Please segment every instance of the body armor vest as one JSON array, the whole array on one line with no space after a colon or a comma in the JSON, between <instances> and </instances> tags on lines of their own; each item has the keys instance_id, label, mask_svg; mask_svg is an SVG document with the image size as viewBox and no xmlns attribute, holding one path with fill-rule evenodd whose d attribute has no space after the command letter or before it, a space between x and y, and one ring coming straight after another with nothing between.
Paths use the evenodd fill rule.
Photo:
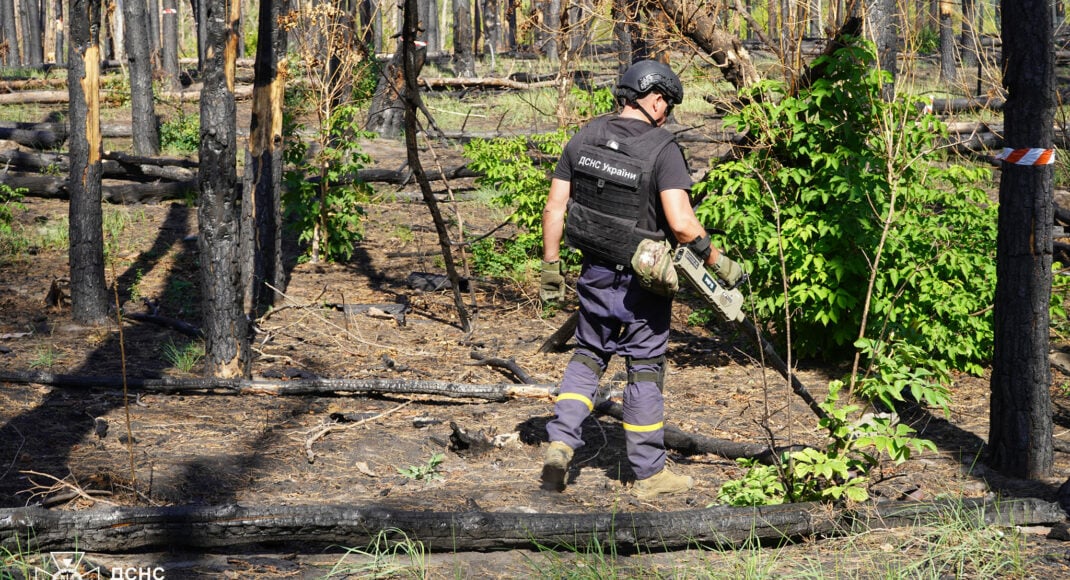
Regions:
<instances>
[{"instance_id":1,"label":"body armor vest","mask_svg":"<svg viewBox=\"0 0 1070 580\"><path fill-rule=\"evenodd\" d=\"M623 138L610 136L607 130L610 115L592 121L581 144L573 168L569 206L565 232L567 244L581 251L587 257L621 266L628 266L641 239L666 239L666 232L659 228L656 213L658 194L653 179L654 166L660 151L674 139L674 135L663 128L654 128L638 136Z\"/></svg>"}]
</instances>

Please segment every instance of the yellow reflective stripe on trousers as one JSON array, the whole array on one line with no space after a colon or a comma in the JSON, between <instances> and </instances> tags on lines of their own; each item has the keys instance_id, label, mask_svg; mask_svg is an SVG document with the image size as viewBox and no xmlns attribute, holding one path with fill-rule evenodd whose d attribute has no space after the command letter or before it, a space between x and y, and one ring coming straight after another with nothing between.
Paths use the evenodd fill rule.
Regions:
<instances>
[{"instance_id":1,"label":"yellow reflective stripe on trousers","mask_svg":"<svg viewBox=\"0 0 1070 580\"><path fill-rule=\"evenodd\" d=\"M663 428L664 424L662 421L651 425L634 425L627 423L623 423L623 430L635 432L650 432L659 430Z\"/></svg>"},{"instance_id":2,"label":"yellow reflective stripe on trousers","mask_svg":"<svg viewBox=\"0 0 1070 580\"><path fill-rule=\"evenodd\" d=\"M583 403L587 406L588 410L593 410L593 402L588 398L580 394L576 393L562 393L557 396L556 401L569 400L574 400L579 401Z\"/></svg>"}]
</instances>

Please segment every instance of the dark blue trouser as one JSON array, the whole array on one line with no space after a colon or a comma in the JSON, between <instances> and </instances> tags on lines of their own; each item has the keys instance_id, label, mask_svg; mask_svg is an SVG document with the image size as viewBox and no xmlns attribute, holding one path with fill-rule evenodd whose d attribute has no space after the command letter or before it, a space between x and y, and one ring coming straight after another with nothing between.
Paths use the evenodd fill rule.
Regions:
<instances>
[{"instance_id":1,"label":"dark blue trouser","mask_svg":"<svg viewBox=\"0 0 1070 580\"><path fill-rule=\"evenodd\" d=\"M546 425L550 441L560 441L575 449L583 445L580 425L591 412L600 377L613 354L626 357L629 379L623 398L623 420L629 461L637 479L645 479L662 470L665 462L664 433L664 404L660 382L655 377L664 373L664 359L670 327L672 301L644 290L630 269L618 271L606 266L585 262L577 286L580 302L580 317L576 332L578 346L564 373L555 405L555 418Z\"/></svg>"}]
</instances>

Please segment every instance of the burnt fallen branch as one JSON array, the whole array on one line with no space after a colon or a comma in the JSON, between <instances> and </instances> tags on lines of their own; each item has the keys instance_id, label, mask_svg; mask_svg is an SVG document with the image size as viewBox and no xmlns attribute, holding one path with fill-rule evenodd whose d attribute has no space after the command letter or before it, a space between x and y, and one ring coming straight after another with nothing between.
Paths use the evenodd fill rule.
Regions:
<instances>
[{"instance_id":1,"label":"burnt fallen branch","mask_svg":"<svg viewBox=\"0 0 1070 580\"><path fill-rule=\"evenodd\" d=\"M149 392L168 393L203 392L228 395L263 395L286 396L306 395L327 396L338 393L428 395L454 398L504 401L513 398L549 398L557 385L541 384L518 385L512 384L476 384L445 381L388 379L346 379L306 378L290 380L194 378L176 378L172 377L152 378L126 377L127 388ZM118 376L92 376L35 372L0 372L0 382L41 384L64 388L114 388L123 384L123 378Z\"/></svg>"},{"instance_id":2,"label":"burnt fallen branch","mask_svg":"<svg viewBox=\"0 0 1070 580\"><path fill-rule=\"evenodd\" d=\"M525 384L534 384L535 382L516 362L513 358L506 359L491 357L477 351L472 351L469 356L478 362L472 364L480 364L492 367L500 370L511 376L515 382Z\"/></svg>"},{"instance_id":3,"label":"burnt fallen branch","mask_svg":"<svg viewBox=\"0 0 1070 580\"><path fill-rule=\"evenodd\" d=\"M666 424L664 428L664 441L667 448L689 455L700 454L712 454L729 459L749 458L754 459L763 464L770 465L784 453L802 450L807 446L797 445L780 447L771 450L765 445L757 443L746 443L688 433L672 425ZM621 404L613 401L603 401L596 406L597 412L623 421L623 408Z\"/></svg>"},{"instance_id":4,"label":"burnt fallen branch","mask_svg":"<svg viewBox=\"0 0 1070 580\"><path fill-rule=\"evenodd\" d=\"M1066 516L1058 504L1029 498L988 502L969 499L934 502L890 502L850 510L812 503L740 508L721 506L706 509L666 512L566 513L527 513L407 511L376 506L330 505L282 506L205 506L129 507L58 512L36 507L0 509L0 546L8 550L42 551L69 547L72 538L77 538L79 550L99 552L140 551L157 548L212 548L268 543L285 543L289 549L320 550L327 546L360 546L386 535L390 541L418 541L429 553L538 547L570 550L593 541L622 549L665 550L705 546L733 547L756 541L781 542L799 538L842 535L877 529L936 523L950 516L998 526L1050 524L1063 521Z\"/></svg>"}]
</instances>

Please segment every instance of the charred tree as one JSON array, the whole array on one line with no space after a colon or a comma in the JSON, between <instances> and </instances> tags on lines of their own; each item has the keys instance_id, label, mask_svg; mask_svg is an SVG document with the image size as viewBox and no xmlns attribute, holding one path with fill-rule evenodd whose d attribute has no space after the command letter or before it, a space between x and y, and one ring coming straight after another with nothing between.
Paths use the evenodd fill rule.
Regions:
<instances>
[{"instance_id":1,"label":"charred tree","mask_svg":"<svg viewBox=\"0 0 1070 580\"><path fill-rule=\"evenodd\" d=\"M510 50L516 50L518 45L517 34L517 16L518 0L505 0L505 20L506 24L504 38L505 45Z\"/></svg>"},{"instance_id":2,"label":"charred tree","mask_svg":"<svg viewBox=\"0 0 1070 580\"><path fill-rule=\"evenodd\" d=\"M947 520L948 514L1003 527L1061 523L1066 516L1057 503L1034 499L1005 499L995 502L972 498L928 502L889 502L845 508L817 502L753 507L714 506L710 508L678 511L624 511L608 513L566 513L407 511L376 505L329 504L325 505L256 506L234 505L204 506L124 507L70 511L51 510L37 506L0 510L0 548L39 551L69 548L72 537L78 537L78 549L96 552L143 552L150 548L216 548L285 541L291 549L320 552L327 546L369 545L382 539L417 542L428 551L472 551L529 548L575 551L577 543L593 542L628 552L693 548L697 546L740 546L907 526L931 526Z\"/></svg>"},{"instance_id":3,"label":"charred tree","mask_svg":"<svg viewBox=\"0 0 1070 580\"><path fill-rule=\"evenodd\" d=\"M956 79L956 45L953 27L953 5L951 0L939 0L939 37L940 59L940 80L945 83L953 83Z\"/></svg>"},{"instance_id":4,"label":"charred tree","mask_svg":"<svg viewBox=\"0 0 1070 580\"><path fill-rule=\"evenodd\" d=\"M72 315L75 321L86 324L101 324L108 315L108 302L104 272L103 216L101 202L101 166L102 140L100 132L100 50L97 33L101 15L101 0L70 0L70 51L68 77L70 131L69 218L69 251Z\"/></svg>"},{"instance_id":5,"label":"charred tree","mask_svg":"<svg viewBox=\"0 0 1070 580\"><path fill-rule=\"evenodd\" d=\"M249 280L245 309L253 320L278 299L275 289L281 291L285 286L285 273L282 266L282 211L281 192L284 144L282 131L284 93L287 74L284 58L287 50L287 35L279 28L278 21L288 10L288 0L260 0L253 101L242 202L243 264L252 271L242 278Z\"/></svg>"},{"instance_id":6,"label":"charred tree","mask_svg":"<svg viewBox=\"0 0 1070 580\"><path fill-rule=\"evenodd\" d=\"M665 15L675 23L677 28L711 56L725 79L738 89L751 85L759 81L760 77L747 51L738 37L729 33L722 28L712 14L705 11L688 10L682 0L661 0L660 4ZM642 58L649 53L646 42L641 40L636 48L635 32L631 30L632 46L632 62Z\"/></svg>"},{"instance_id":7,"label":"charred tree","mask_svg":"<svg viewBox=\"0 0 1070 580\"><path fill-rule=\"evenodd\" d=\"M436 0L419 0L418 4L419 16L419 22L418 26L422 33L420 36L427 44L428 51L437 53L441 48L438 21L438 4Z\"/></svg>"},{"instance_id":8,"label":"charred tree","mask_svg":"<svg viewBox=\"0 0 1070 580\"><path fill-rule=\"evenodd\" d=\"M882 98L889 102L894 99L895 79L897 72L897 62L898 30L895 0L866 0L865 28L869 39L873 41L876 47L880 69L889 72L893 78L882 86Z\"/></svg>"},{"instance_id":9,"label":"charred tree","mask_svg":"<svg viewBox=\"0 0 1070 580\"><path fill-rule=\"evenodd\" d=\"M7 66L14 66L22 64L19 54L19 48L17 40L16 14L14 6L14 0L0 0L0 62Z\"/></svg>"},{"instance_id":10,"label":"charred tree","mask_svg":"<svg viewBox=\"0 0 1070 580\"><path fill-rule=\"evenodd\" d=\"M404 122L405 104L403 98L405 83L403 64L403 51L399 45L391 59L383 68L370 106L365 128L378 133L384 137L395 138L400 135ZM417 76L423 65L426 55L426 47L414 46L415 67Z\"/></svg>"},{"instance_id":11,"label":"charred tree","mask_svg":"<svg viewBox=\"0 0 1070 580\"><path fill-rule=\"evenodd\" d=\"M243 377L248 374L250 358L249 326L244 309L244 283L240 261L240 214L236 172L236 109L233 91L233 74L236 55L236 31L237 19L227 0L201 0L205 6L208 47L200 105L201 135L199 175L200 193L198 210L199 232L198 241L203 302L203 329L206 341L205 354L205 374L214 377Z\"/></svg>"},{"instance_id":12,"label":"charred tree","mask_svg":"<svg viewBox=\"0 0 1070 580\"><path fill-rule=\"evenodd\" d=\"M415 41L418 37L417 6L418 0L405 0L401 41L395 55L402 54L401 65L403 81L403 91L405 139L408 162L419 185L434 222L438 236L444 263L451 284L458 316L460 328L467 333L472 330L467 310L464 305L459 274L454 263L448 229L439 209L419 157L419 150L416 139L418 133L416 115L421 106L419 88L417 83L418 73L424 63Z\"/></svg>"},{"instance_id":13,"label":"charred tree","mask_svg":"<svg viewBox=\"0 0 1070 580\"><path fill-rule=\"evenodd\" d=\"M152 77L151 48L146 4L146 0L123 0L124 19L128 26L124 35L126 52L129 68L131 103L133 149L136 155L152 156L158 154L160 149L159 134L154 106Z\"/></svg>"},{"instance_id":14,"label":"charred tree","mask_svg":"<svg viewBox=\"0 0 1070 580\"><path fill-rule=\"evenodd\" d=\"M977 66L979 61L978 53L979 45L979 40L977 32L977 27L979 23L979 12L976 0L962 0L962 22L960 38L961 48L961 61L964 69L971 70Z\"/></svg>"},{"instance_id":15,"label":"charred tree","mask_svg":"<svg viewBox=\"0 0 1070 580\"><path fill-rule=\"evenodd\" d=\"M361 32L361 42L365 47L369 47L373 53L378 52L382 50L382 37L383 33L382 14L379 0L361 0L359 6Z\"/></svg>"},{"instance_id":16,"label":"charred tree","mask_svg":"<svg viewBox=\"0 0 1070 580\"><path fill-rule=\"evenodd\" d=\"M988 450L990 465L1010 477L1039 478L1051 475L1053 465L1051 383L1049 356L1049 304L1052 283L1053 165L1020 164L1004 161L1000 184L997 244L997 278L994 305L994 351L991 384L990 423ZM1004 109L1006 147L1012 150L1033 149L1052 150L1054 118L1056 104L1054 54L1051 13L1045 0L1003 1L1003 73L1007 99Z\"/></svg>"},{"instance_id":17,"label":"charred tree","mask_svg":"<svg viewBox=\"0 0 1070 580\"><path fill-rule=\"evenodd\" d=\"M454 33L453 37L454 61L455 72L458 77L469 78L476 76L472 39L472 27L471 0L452 0L454 20Z\"/></svg>"},{"instance_id":18,"label":"charred tree","mask_svg":"<svg viewBox=\"0 0 1070 580\"><path fill-rule=\"evenodd\" d=\"M490 55L492 66L501 46L501 28L499 14L499 4L498 0L475 0L483 2L483 11L484 49L485 53Z\"/></svg>"},{"instance_id":19,"label":"charred tree","mask_svg":"<svg viewBox=\"0 0 1070 580\"><path fill-rule=\"evenodd\" d=\"M164 85L171 90L177 90L181 87L178 54L178 27L179 17L177 0L163 0L163 7L161 13L162 24L161 55L161 62L164 73Z\"/></svg>"},{"instance_id":20,"label":"charred tree","mask_svg":"<svg viewBox=\"0 0 1070 580\"><path fill-rule=\"evenodd\" d=\"M23 63L27 65L38 65L43 63L43 30L39 0L22 0L19 4L19 12L22 17Z\"/></svg>"},{"instance_id":21,"label":"charred tree","mask_svg":"<svg viewBox=\"0 0 1070 580\"><path fill-rule=\"evenodd\" d=\"M53 21L55 29L54 37L55 39L54 52L55 62L60 65L66 65L66 47L65 43L66 33L64 22L63 0L54 0L53 5Z\"/></svg>"}]
</instances>

